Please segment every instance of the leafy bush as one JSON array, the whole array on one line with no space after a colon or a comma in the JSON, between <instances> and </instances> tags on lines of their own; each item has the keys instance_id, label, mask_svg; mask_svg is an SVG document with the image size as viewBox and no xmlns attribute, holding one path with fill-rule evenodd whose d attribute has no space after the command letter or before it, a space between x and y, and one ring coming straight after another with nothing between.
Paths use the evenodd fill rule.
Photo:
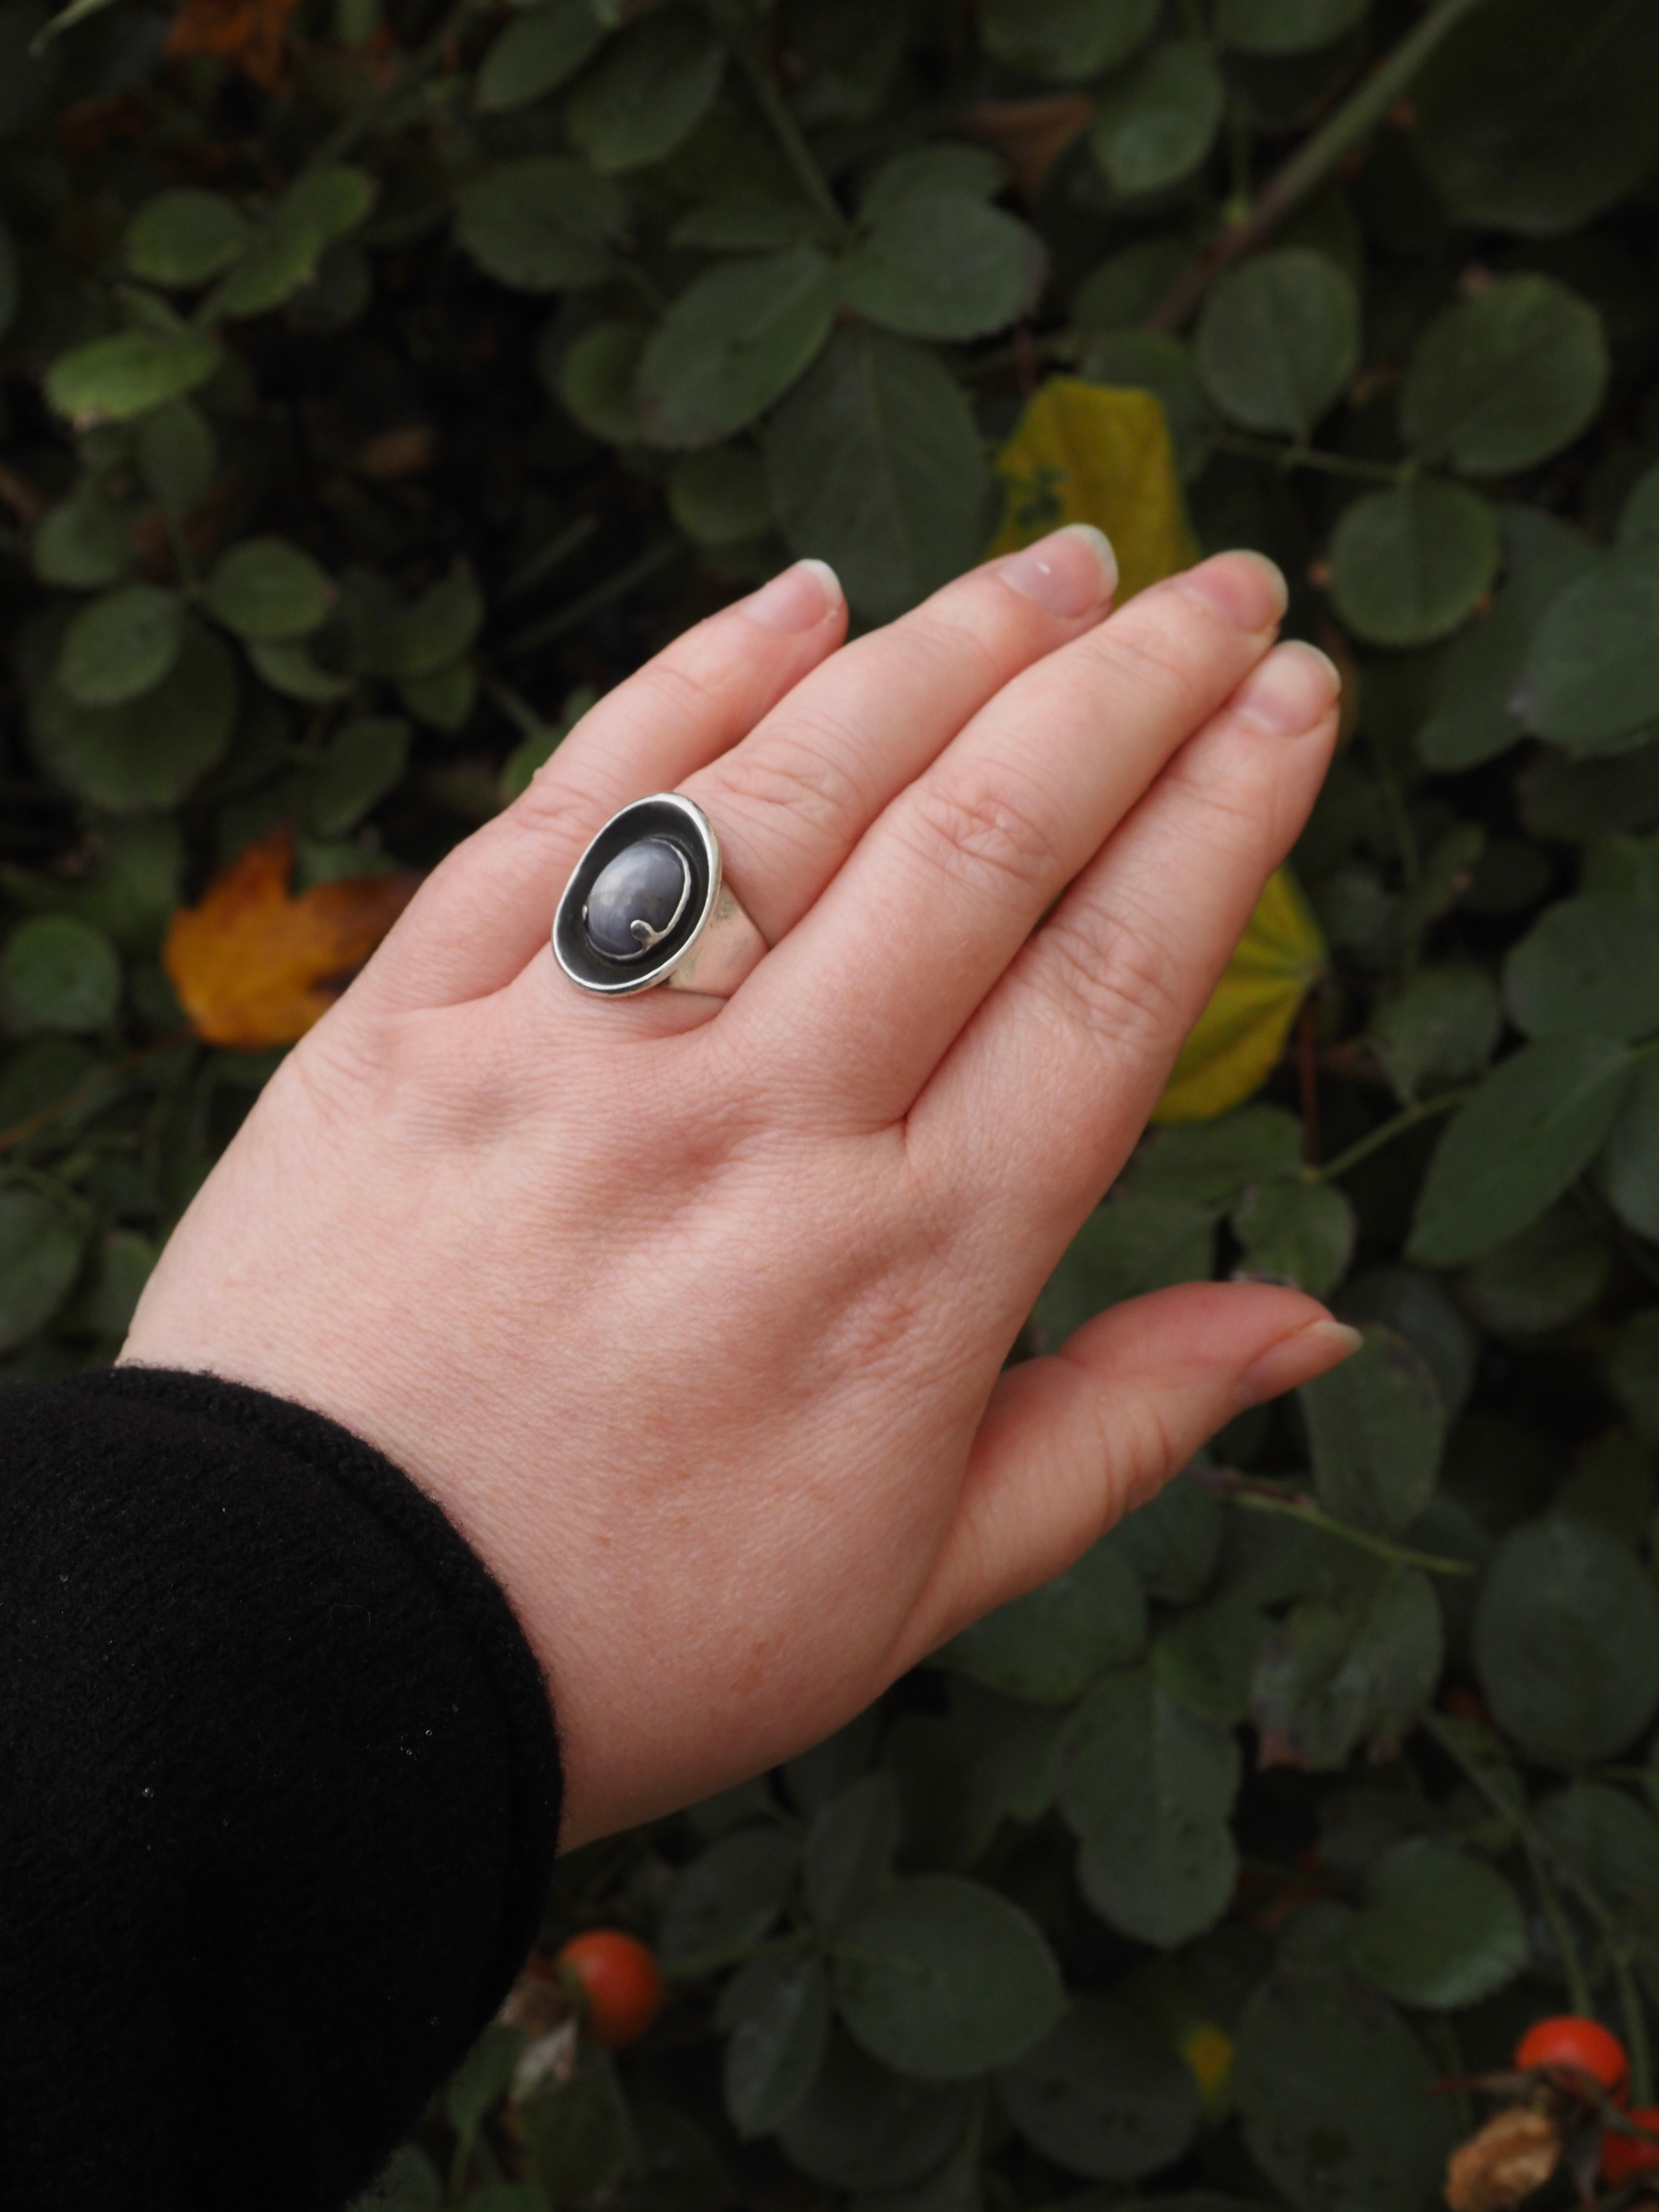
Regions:
<instances>
[{"instance_id":1,"label":"leafy bush","mask_svg":"<svg viewBox=\"0 0 1659 2212\"><path fill-rule=\"evenodd\" d=\"M1212 1271L1296 1279L1366 1328L1364 1353L1291 1402L1252 1414L1060 1581L975 1627L832 1741L714 1803L563 1863L546 1933L618 1921L658 1945L678 1996L638 2046L522 2070L526 2026L495 2028L385 2179L384 2201L477 2206L779 2207L851 2196L864 2212L1002 2212L1146 2187L1168 2206L1415 2212L1473 2114L1432 2081L1505 2061L1518 2025L1566 2003L1618 2025L1650 2105L1650 2008L1659 1994L1659 1607L1650 1558L1659 1405L1659 9L1625 0L718 0L659 7L597 0L183 0L171 20L130 0L0 3L0 249L8 702L0 836L0 1353L13 1380L112 1357L155 1251L276 1058L392 921L412 876L519 790L586 705L678 627L799 552L830 559L863 622L890 618L985 550L1103 505L1152 574L1188 529L1161 462L1160 401L1198 542L1261 546L1292 578L1291 624L1344 664L1348 737L1294 866L1261 918L1266 1022L1224 1023L1037 1304L1021 1349L1044 1346L1114 1297Z\"/></svg>"}]
</instances>

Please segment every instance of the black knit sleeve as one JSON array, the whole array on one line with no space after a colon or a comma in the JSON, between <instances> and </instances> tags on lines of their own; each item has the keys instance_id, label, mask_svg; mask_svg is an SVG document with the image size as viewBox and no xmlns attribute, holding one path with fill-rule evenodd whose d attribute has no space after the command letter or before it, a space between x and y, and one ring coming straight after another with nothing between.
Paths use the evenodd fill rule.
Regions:
<instances>
[{"instance_id":1,"label":"black knit sleeve","mask_svg":"<svg viewBox=\"0 0 1659 2212\"><path fill-rule=\"evenodd\" d=\"M0 2203L12 2212L334 2212L368 2182L495 2008L534 1938L552 1865L561 1799L557 1748L544 1681L501 1590L438 1507L373 1449L312 1412L213 1378L128 1369L0 1393Z\"/></svg>"}]
</instances>

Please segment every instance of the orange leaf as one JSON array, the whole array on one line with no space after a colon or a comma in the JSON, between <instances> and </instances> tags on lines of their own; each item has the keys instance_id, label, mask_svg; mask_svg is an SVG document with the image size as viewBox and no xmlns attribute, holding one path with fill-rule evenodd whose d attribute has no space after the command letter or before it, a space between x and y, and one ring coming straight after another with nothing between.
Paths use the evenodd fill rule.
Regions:
<instances>
[{"instance_id":1,"label":"orange leaf","mask_svg":"<svg viewBox=\"0 0 1659 2212\"><path fill-rule=\"evenodd\" d=\"M286 73L285 40L289 20L297 0L179 0L164 49L167 56L216 55L236 63L248 77L269 90L279 89Z\"/></svg>"},{"instance_id":2,"label":"orange leaf","mask_svg":"<svg viewBox=\"0 0 1659 2212\"><path fill-rule=\"evenodd\" d=\"M199 906L174 911L162 953L167 972L197 1035L210 1044L252 1050L291 1043L312 1026L381 940L412 895L418 879L410 875L370 877L319 885L295 897L288 890L295 849L292 830L283 825L246 848L211 880Z\"/></svg>"}]
</instances>

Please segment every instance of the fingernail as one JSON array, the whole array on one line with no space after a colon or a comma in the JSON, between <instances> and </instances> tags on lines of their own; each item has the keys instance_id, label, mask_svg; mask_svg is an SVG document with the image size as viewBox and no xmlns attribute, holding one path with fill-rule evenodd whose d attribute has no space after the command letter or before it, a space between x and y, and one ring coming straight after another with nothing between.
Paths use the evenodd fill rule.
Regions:
<instances>
[{"instance_id":1,"label":"fingernail","mask_svg":"<svg viewBox=\"0 0 1659 2212\"><path fill-rule=\"evenodd\" d=\"M1238 550L1218 556L1182 574L1176 580L1179 587L1198 598L1231 624L1250 635L1274 627L1288 605L1288 588L1282 571L1267 557L1252 550Z\"/></svg>"},{"instance_id":2,"label":"fingernail","mask_svg":"<svg viewBox=\"0 0 1659 2212\"><path fill-rule=\"evenodd\" d=\"M1290 737L1303 735L1320 722L1329 712L1340 690L1340 675L1332 659L1317 647L1296 640L1277 646L1244 682L1234 696L1232 710L1237 717L1276 734Z\"/></svg>"},{"instance_id":3,"label":"fingernail","mask_svg":"<svg viewBox=\"0 0 1659 2212\"><path fill-rule=\"evenodd\" d=\"M1364 1340L1361 1332L1324 1316L1275 1343L1257 1358L1238 1382L1235 1412L1246 1410L1310 1381L1360 1351Z\"/></svg>"},{"instance_id":4,"label":"fingernail","mask_svg":"<svg viewBox=\"0 0 1659 2212\"><path fill-rule=\"evenodd\" d=\"M801 632L817 626L841 605L843 595L837 577L829 564L820 559L806 558L795 562L738 605L738 611L752 623L781 632Z\"/></svg>"},{"instance_id":5,"label":"fingernail","mask_svg":"<svg viewBox=\"0 0 1659 2212\"><path fill-rule=\"evenodd\" d=\"M1110 542L1102 531L1088 524L1072 524L1060 529L1033 545L1005 558L994 571L1009 587L1059 617L1076 617L1103 605L1116 587L1119 567Z\"/></svg>"}]
</instances>

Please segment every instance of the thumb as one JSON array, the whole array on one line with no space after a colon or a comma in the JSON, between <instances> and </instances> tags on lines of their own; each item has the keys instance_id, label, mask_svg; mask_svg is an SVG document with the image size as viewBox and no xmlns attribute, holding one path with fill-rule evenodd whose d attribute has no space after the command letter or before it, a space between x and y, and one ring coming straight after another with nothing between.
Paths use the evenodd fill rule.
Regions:
<instances>
[{"instance_id":1,"label":"thumb","mask_svg":"<svg viewBox=\"0 0 1659 2212\"><path fill-rule=\"evenodd\" d=\"M1145 1502L1236 1413L1315 1378L1358 1350L1362 1339L1303 1292L1262 1285L1191 1284L1149 1294L1119 1305L1085 1324L1055 1355L1020 1364L1000 1376L975 1437L953 1524L912 1620L911 1664L976 1618L1059 1574L1127 1512Z\"/></svg>"}]
</instances>

